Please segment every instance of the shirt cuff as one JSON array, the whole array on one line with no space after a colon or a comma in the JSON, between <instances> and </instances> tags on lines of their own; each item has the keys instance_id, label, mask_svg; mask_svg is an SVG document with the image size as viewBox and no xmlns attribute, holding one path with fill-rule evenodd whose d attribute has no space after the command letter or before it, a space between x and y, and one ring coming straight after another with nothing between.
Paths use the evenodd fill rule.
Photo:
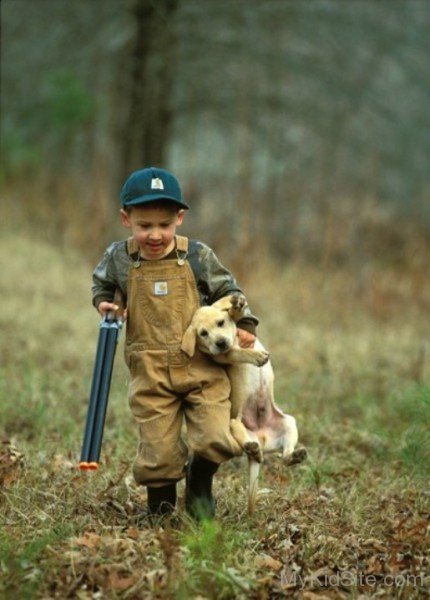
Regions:
<instances>
[{"instance_id":1,"label":"shirt cuff","mask_svg":"<svg viewBox=\"0 0 430 600\"><path fill-rule=\"evenodd\" d=\"M241 318L237 323L237 327L246 331L254 335L256 335L256 325L254 321L252 319L248 318Z\"/></svg>"}]
</instances>

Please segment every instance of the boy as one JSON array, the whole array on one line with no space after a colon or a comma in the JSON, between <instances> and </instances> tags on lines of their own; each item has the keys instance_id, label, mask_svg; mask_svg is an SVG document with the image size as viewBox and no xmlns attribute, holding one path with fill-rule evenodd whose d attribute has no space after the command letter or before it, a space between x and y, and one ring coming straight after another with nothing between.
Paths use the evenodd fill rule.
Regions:
<instances>
[{"instance_id":1,"label":"boy","mask_svg":"<svg viewBox=\"0 0 430 600\"><path fill-rule=\"evenodd\" d=\"M225 370L208 356L199 352L191 359L180 349L182 337L196 309L203 304L211 304L220 298L241 291L232 275L220 263L211 249L203 243L175 235L177 227L182 224L187 204L183 201L179 184L175 177L164 169L151 167L132 172L121 190L121 219L123 226L131 230L130 239L111 244L93 274L93 303L102 316L117 308L113 301L115 289L119 287L127 301L125 359L131 374L129 401L132 413L138 424L140 439L133 471L136 482L147 486L149 515L166 515L172 512L176 503L176 483L186 475L186 492L185 503L187 511L196 518L211 518L215 512L212 494L212 479L220 463L242 452L230 432L230 384ZM258 320L250 313L238 323L239 343L245 348L253 345ZM181 437L182 418L186 420L188 444L193 454L186 468L188 449Z\"/></svg>"}]
</instances>

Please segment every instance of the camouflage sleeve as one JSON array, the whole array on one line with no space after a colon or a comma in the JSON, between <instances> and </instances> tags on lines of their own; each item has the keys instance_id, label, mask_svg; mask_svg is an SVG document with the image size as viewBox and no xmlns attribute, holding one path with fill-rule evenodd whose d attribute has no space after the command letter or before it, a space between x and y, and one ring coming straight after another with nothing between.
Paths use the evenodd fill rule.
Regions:
<instances>
[{"instance_id":1,"label":"camouflage sleeve","mask_svg":"<svg viewBox=\"0 0 430 600\"><path fill-rule=\"evenodd\" d=\"M97 307L100 302L105 301L112 302L114 297L115 290L118 286L118 278L114 258L114 254L116 243L112 243L106 250L102 259L93 272L92 297L93 306Z\"/></svg>"},{"instance_id":2,"label":"camouflage sleeve","mask_svg":"<svg viewBox=\"0 0 430 600\"><path fill-rule=\"evenodd\" d=\"M221 298L234 293L243 293L232 274L227 268L223 266L215 254L208 246L201 244L201 248L199 251L199 261L201 265L200 275L200 279L198 283L199 291L202 293L205 304L210 305ZM251 312L247 307L245 317L238 322L238 326L254 334L259 321Z\"/></svg>"}]
</instances>

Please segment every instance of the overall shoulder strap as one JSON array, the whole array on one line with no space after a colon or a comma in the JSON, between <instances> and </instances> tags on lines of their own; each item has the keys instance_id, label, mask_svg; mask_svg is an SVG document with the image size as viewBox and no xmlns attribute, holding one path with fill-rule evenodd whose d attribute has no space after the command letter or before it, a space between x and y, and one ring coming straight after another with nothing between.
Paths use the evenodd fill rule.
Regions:
<instances>
[{"instance_id":1,"label":"overall shoulder strap","mask_svg":"<svg viewBox=\"0 0 430 600\"><path fill-rule=\"evenodd\" d=\"M176 242L176 246L178 251L181 252L188 252L188 238L184 236L176 235L175 234Z\"/></svg>"},{"instance_id":2,"label":"overall shoulder strap","mask_svg":"<svg viewBox=\"0 0 430 600\"><path fill-rule=\"evenodd\" d=\"M129 256L131 256L139 252L139 247L136 241L133 237L129 237L127 240L127 252Z\"/></svg>"}]
</instances>

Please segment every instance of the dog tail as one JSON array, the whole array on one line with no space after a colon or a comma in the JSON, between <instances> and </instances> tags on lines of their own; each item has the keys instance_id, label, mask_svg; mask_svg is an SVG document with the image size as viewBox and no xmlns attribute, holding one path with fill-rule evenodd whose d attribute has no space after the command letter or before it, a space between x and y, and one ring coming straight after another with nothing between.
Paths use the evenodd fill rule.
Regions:
<instances>
[{"instance_id":1,"label":"dog tail","mask_svg":"<svg viewBox=\"0 0 430 600\"><path fill-rule=\"evenodd\" d=\"M260 470L260 465L261 464L250 458L248 463L249 469L249 483L248 506L248 513L251 517L254 512L257 497L258 485L258 478Z\"/></svg>"}]
</instances>

